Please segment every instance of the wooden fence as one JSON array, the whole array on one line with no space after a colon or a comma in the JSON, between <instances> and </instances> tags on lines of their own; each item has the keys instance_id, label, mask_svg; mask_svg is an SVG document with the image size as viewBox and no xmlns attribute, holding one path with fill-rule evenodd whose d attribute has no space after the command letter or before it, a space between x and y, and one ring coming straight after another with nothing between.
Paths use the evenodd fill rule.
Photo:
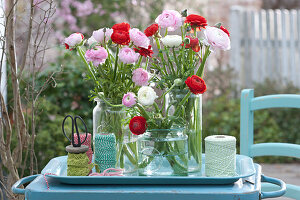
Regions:
<instances>
[{"instance_id":1,"label":"wooden fence","mask_svg":"<svg viewBox=\"0 0 300 200\"><path fill-rule=\"evenodd\" d=\"M243 9L240 7L232 7L230 14L231 49L230 64L236 71L238 74L237 82L242 87L252 87L255 82L263 82L266 78L275 79L283 83L291 82L296 86L300 87L300 10L267 10L251 11Z\"/></svg>"}]
</instances>

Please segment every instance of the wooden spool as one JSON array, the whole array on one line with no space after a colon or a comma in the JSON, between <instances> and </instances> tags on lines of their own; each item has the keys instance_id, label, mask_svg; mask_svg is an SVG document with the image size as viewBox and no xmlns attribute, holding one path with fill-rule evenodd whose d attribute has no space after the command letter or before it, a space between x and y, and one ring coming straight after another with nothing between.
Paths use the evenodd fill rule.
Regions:
<instances>
[{"instance_id":1,"label":"wooden spool","mask_svg":"<svg viewBox=\"0 0 300 200\"><path fill-rule=\"evenodd\" d=\"M88 151L89 147L85 145L81 145L80 147L74 147L73 145L70 145L66 146L66 151L69 153L76 153L74 154L84 153Z\"/></svg>"}]
</instances>

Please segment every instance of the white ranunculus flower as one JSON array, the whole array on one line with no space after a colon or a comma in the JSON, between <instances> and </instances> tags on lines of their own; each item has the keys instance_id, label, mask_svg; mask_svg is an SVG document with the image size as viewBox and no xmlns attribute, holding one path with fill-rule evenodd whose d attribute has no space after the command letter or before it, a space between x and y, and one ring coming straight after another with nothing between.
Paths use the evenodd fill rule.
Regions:
<instances>
[{"instance_id":1,"label":"white ranunculus flower","mask_svg":"<svg viewBox=\"0 0 300 200\"><path fill-rule=\"evenodd\" d=\"M164 46L172 47L176 47L180 46L181 43L182 45L182 37L178 35L168 35L166 36L162 38L161 37L161 42L162 42Z\"/></svg>"},{"instance_id":2,"label":"white ranunculus flower","mask_svg":"<svg viewBox=\"0 0 300 200\"><path fill-rule=\"evenodd\" d=\"M139 103L140 103L145 106L150 105L152 105L157 97L158 97L156 93L153 88L152 88L148 86L143 86L139 89L138 94L138 99Z\"/></svg>"},{"instance_id":3,"label":"white ranunculus flower","mask_svg":"<svg viewBox=\"0 0 300 200\"><path fill-rule=\"evenodd\" d=\"M90 46L95 43L97 43L97 42L93 37L92 35L87 41L88 45Z\"/></svg>"}]
</instances>

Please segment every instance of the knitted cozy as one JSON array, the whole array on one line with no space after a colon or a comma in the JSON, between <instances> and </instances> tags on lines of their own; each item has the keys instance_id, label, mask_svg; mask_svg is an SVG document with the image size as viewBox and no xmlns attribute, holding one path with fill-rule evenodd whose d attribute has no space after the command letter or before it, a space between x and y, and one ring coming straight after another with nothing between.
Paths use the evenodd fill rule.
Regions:
<instances>
[{"instance_id":1,"label":"knitted cozy","mask_svg":"<svg viewBox=\"0 0 300 200\"><path fill-rule=\"evenodd\" d=\"M86 153L72 154L74 153L68 153L67 164L67 176L87 176L91 170L94 166L93 164L89 164L89 159Z\"/></svg>"}]
</instances>

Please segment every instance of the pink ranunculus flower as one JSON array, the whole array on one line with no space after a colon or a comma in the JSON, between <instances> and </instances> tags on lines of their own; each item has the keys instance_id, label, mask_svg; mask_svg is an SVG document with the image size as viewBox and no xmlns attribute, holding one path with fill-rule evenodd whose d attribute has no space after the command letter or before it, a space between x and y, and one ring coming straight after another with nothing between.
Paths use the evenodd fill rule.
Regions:
<instances>
[{"instance_id":1,"label":"pink ranunculus flower","mask_svg":"<svg viewBox=\"0 0 300 200\"><path fill-rule=\"evenodd\" d=\"M178 11L172 10L165 10L156 18L155 22L162 28L168 28L168 31L174 31L182 25L182 20L181 15Z\"/></svg>"},{"instance_id":2,"label":"pink ranunculus flower","mask_svg":"<svg viewBox=\"0 0 300 200\"><path fill-rule=\"evenodd\" d=\"M104 33L104 29L102 27L101 29L94 31L93 32L92 37L98 42L103 42L104 40L104 36L105 34L105 40L106 43L110 38L113 32L113 30L109 28L106 28L106 30L104 35Z\"/></svg>"},{"instance_id":3,"label":"pink ranunculus flower","mask_svg":"<svg viewBox=\"0 0 300 200\"><path fill-rule=\"evenodd\" d=\"M150 43L150 39L142 32L138 29L136 28L132 28L134 29L130 29L129 33L131 41L133 42L133 44L139 47L145 48L149 48L148 47Z\"/></svg>"},{"instance_id":4,"label":"pink ranunculus flower","mask_svg":"<svg viewBox=\"0 0 300 200\"><path fill-rule=\"evenodd\" d=\"M150 83L148 83L149 77L149 75L147 71L142 68L137 68L139 69L135 69L133 72L132 80L136 85L141 86L146 86Z\"/></svg>"},{"instance_id":5,"label":"pink ranunculus flower","mask_svg":"<svg viewBox=\"0 0 300 200\"><path fill-rule=\"evenodd\" d=\"M205 30L204 29L205 43L206 43L211 46L211 50L214 51L215 49L228 50L231 48L230 42L230 38L229 37L224 31L220 29L215 27L207 26Z\"/></svg>"},{"instance_id":6,"label":"pink ranunculus flower","mask_svg":"<svg viewBox=\"0 0 300 200\"><path fill-rule=\"evenodd\" d=\"M96 46L95 49L91 49L87 50L85 54L85 59L86 57L87 62L91 62L95 65L93 66L98 66L99 64L103 64L107 58L108 57L108 53L107 53L106 49L100 46Z\"/></svg>"},{"instance_id":7,"label":"pink ranunculus flower","mask_svg":"<svg viewBox=\"0 0 300 200\"><path fill-rule=\"evenodd\" d=\"M119 53L119 57L122 62L126 64L132 64L136 62L138 60L139 54L137 53L132 49L128 47L125 47L121 49Z\"/></svg>"},{"instance_id":8,"label":"pink ranunculus flower","mask_svg":"<svg viewBox=\"0 0 300 200\"><path fill-rule=\"evenodd\" d=\"M124 94L122 101L122 104L127 107L131 107L136 104L136 95L134 93L130 92L126 93L128 94Z\"/></svg>"},{"instance_id":9,"label":"pink ranunculus flower","mask_svg":"<svg viewBox=\"0 0 300 200\"><path fill-rule=\"evenodd\" d=\"M74 33L69 36L70 37L65 38L64 42L65 42L66 49L71 49L75 47L75 46L80 44L82 41L84 37L83 34L79 33Z\"/></svg>"}]
</instances>

